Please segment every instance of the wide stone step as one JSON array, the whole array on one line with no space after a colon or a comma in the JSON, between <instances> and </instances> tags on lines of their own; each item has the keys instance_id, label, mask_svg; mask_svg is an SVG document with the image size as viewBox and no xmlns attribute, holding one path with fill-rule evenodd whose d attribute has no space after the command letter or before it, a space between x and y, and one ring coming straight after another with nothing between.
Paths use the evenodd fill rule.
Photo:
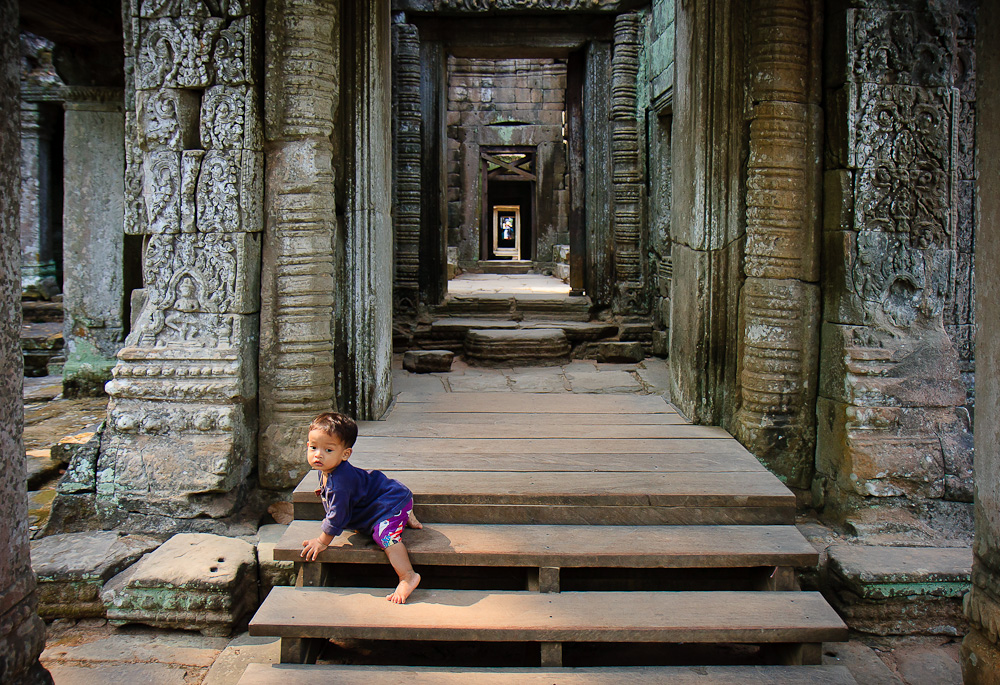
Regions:
<instances>
[{"instance_id":1,"label":"wide stone step","mask_svg":"<svg viewBox=\"0 0 1000 685\"><path fill-rule=\"evenodd\" d=\"M769 525L794 523L795 496L758 463L759 470L732 470L660 472L575 472L399 471L384 469L388 476L402 481L414 494L416 513L423 521L449 523L634 525ZM315 474L307 474L293 492L295 519L316 520L323 518Z\"/></svg>"},{"instance_id":2,"label":"wide stone step","mask_svg":"<svg viewBox=\"0 0 1000 685\"><path fill-rule=\"evenodd\" d=\"M632 685L658 685L665 683L672 685L856 685L856 681L845 666L721 666L578 668L549 669L531 668L474 669L391 666L326 666L291 664L249 664L238 685L312 685L319 682L349 685L397 685L404 682L413 685L511 685L605 685L609 683L628 683Z\"/></svg>"},{"instance_id":3,"label":"wide stone step","mask_svg":"<svg viewBox=\"0 0 1000 685\"><path fill-rule=\"evenodd\" d=\"M432 308L432 313L436 316L506 317L513 316L528 318L555 318L567 320L588 321L592 304L589 297L540 293L477 293L473 295L463 295L449 294L441 305Z\"/></svg>"},{"instance_id":4,"label":"wide stone step","mask_svg":"<svg viewBox=\"0 0 1000 685\"><path fill-rule=\"evenodd\" d=\"M469 330L487 330L492 329L507 330L549 328L562 330L571 342L592 341L613 337L618 334L618 325L611 323L601 322L558 320L529 320L517 321L501 319L449 317L437 319L431 324L429 338L434 339L462 339Z\"/></svg>"},{"instance_id":5,"label":"wide stone step","mask_svg":"<svg viewBox=\"0 0 1000 685\"><path fill-rule=\"evenodd\" d=\"M384 590L345 588L274 588L249 624L250 635L295 638L395 640L422 640L555 643L568 642L759 644L815 645L827 641L846 641L847 627L818 592L583 592L546 593L416 589L404 606L386 601ZM819 661L819 649L808 650L807 661Z\"/></svg>"},{"instance_id":6,"label":"wide stone step","mask_svg":"<svg viewBox=\"0 0 1000 685\"><path fill-rule=\"evenodd\" d=\"M652 568L797 567L814 566L818 561L818 553L794 526L530 526L447 524L428 524L422 529L407 529L404 534L404 541L413 563L419 566L433 565L580 568ZM368 536L351 531L341 535L317 558L320 563L385 563L385 555ZM289 526L274 548L274 560L279 561L301 561L302 541L316 536L318 527L316 521L296 521Z\"/></svg>"},{"instance_id":7,"label":"wide stone step","mask_svg":"<svg viewBox=\"0 0 1000 685\"><path fill-rule=\"evenodd\" d=\"M466 359L469 363L484 363L493 364L506 363L529 364L546 363L555 364L567 362L572 348L565 334L561 329L551 328L540 329L481 329L469 330L466 335L464 348Z\"/></svg>"}]
</instances>

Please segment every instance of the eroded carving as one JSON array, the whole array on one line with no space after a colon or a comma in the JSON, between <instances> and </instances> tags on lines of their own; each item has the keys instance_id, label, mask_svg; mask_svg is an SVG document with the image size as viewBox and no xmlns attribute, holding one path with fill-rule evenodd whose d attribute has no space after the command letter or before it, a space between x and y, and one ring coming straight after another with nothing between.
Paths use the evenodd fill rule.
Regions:
<instances>
[{"instance_id":1,"label":"eroded carving","mask_svg":"<svg viewBox=\"0 0 1000 685\"><path fill-rule=\"evenodd\" d=\"M856 131L855 144L856 167L887 165L902 168L917 168L935 170L950 170L952 93L950 89L903 86L887 86L863 82L858 88L858 100L854 115Z\"/></svg>"},{"instance_id":2,"label":"eroded carving","mask_svg":"<svg viewBox=\"0 0 1000 685\"><path fill-rule=\"evenodd\" d=\"M243 148L253 150L261 149L262 144L259 124L255 115L258 109L255 92L244 86L216 86L206 90L201 109L201 141L207 150L231 150Z\"/></svg>"},{"instance_id":3,"label":"eroded carving","mask_svg":"<svg viewBox=\"0 0 1000 685\"><path fill-rule=\"evenodd\" d=\"M612 10L617 8L620 4L620 0L436 0L436 9L459 10L478 12L493 10L535 10L558 11L595 10L600 9Z\"/></svg>"},{"instance_id":4,"label":"eroded carving","mask_svg":"<svg viewBox=\"0 0 1000 685\"><path fill-rule=\"evenodd\" d=\"M215 72L215 83L222 85L241 85L257 81L252 74L252 68L254 63L251 49L254 26L252 17L244 17L231 23L227 28L220 31L218 39L215 44L212 62Z\"/></svg>"},{"instance_id":5,"label":"eroded carving","mask_svg":"<svg viewBox=\"0 0 1000 685\"><path fill-rule=\"evenodd\" d=\"M944 15L928 12L866 10L848 10L848 23L853 33L852 70L858 80L892 84L896 83L929 86L950 85L952 58L956 51L954 28Z\"/></svg>"},{"instance_id":6,"label":"eroded carving","mask_svg":"<svg viewBox=\"0 0 1000 685\"><path fill-rule=\"evenodd\" d=\"M143 195L145 199L147 231L154 234L180 232L181 153L172 151L160 151L145 153L143 163Z\"/></svg>"},{"instance_id":7,"label":"eroded carving","mask_svg":"<svg viewBox=\"0 0 1000 685\"><path fill-rule=\"evenodd\" d=\"M213 44L223 25L223 20L218 18L201 19L185 17L177 19L157 19L149 21L141 38L138 59L137 88L141 90L168 87L203 88L210 84L209 63Z\"/></svg>"},{"instance_id":8,"label":"eroded carving","mask_svg":"<svg viewBox=\"0 0 1000 685\"><path fill-rule=\"evenodd\" d=\"M181 150L197 147L198 139L197 135L198 129L199 98L196 93L177 89L162 89L154 91L140 91L137 95L138 112L141 137L140 145L143 150Z\"/></svg>"}]
</instances>

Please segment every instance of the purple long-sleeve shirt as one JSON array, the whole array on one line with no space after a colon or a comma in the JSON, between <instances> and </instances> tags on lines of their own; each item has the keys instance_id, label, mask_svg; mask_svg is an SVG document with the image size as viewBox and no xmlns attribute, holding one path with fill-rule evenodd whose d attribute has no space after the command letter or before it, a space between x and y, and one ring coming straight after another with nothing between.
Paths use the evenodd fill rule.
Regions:
<instances>
[{"instance_id":1,"label":"purple long-sleeve shirt","mask_svg":"<svg viewBox=\"0 0 1000 685\"><path fill-rule=\"evenodd\" d=\"M355 467L348 462L344 461L327 475L326 483L320 488L320 496L326 515L321 525L322 532L335 537L345 529L371 532L375 524L390 517L399 511L412 497L412 493L406 486L376 470L369 471ZM322 472L319 476L322 485Z\"/></svg>"}]
</instances>

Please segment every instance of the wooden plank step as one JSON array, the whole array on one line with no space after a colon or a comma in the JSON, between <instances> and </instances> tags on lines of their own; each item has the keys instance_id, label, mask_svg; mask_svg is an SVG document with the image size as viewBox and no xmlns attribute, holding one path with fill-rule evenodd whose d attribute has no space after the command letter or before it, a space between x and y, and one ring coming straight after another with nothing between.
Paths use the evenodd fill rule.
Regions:
<instances>
[{"instance_id":1,"label":"wooden plank step","mask_svg":"<svg viewBox=\"0 0 1000 685\"><path fill-rule=\"evenodd\" d=\"M794 526L529 526L449 524L427 524L422 530L406 529L403 539L414 565L623 568L686 568L784 566L798 567L813 566L818 562L818 553ZM319 556L317 561L335 563L385 563L385 556L368 535L344 532ZM280 561L301 561L302 541L314 537L318 529L316 521L297 521L290 524L274 549L274 559Z\"/></svg>"},{"instance_id":2,"label":"wooden plank step","mask_svg":"<svg viewBox=\"0 0 1000 685\"><path fill-rule=\"evenodd\" d=\"M412 438L358 437L354 450L376 453L403 450L416 453L437 452L444 448L453 453L494 455L519 452L534 453L608 453L656 454L701 453L707 452L722 455L753 457L739 442L729 436L723 437L667 439L623 439L519 438L515 435L507 438L454 438L443 444L441 439L423 440Z\"/></svg>"},{"instance_id":3,"label":"wooden plank step","mask_svg":"<svg viewBox=\"0 0 1000 685\"><path fill-rule=\"evenodd\" d=\"M473 425L523 426L550 426L554 425L577 426L610 426L631 425L642 426L681 425L690 423L677 413L618 413L614 414L589 412L540 414L527 412L522 413L506 412L499 414L477 413L444 413L422 412L416 408L420 406L416 403L397 406L397 411L385 419L369 422L359 422L362 435L377 435L366 428L402 424L406 424L418 429L423 425L448 426Z\"/></svg>"},{"instance_id":4,"label":"wooden plank step","mask_svg":"<svg viewBox=\"0 0 1000 685\"><path fill-rule=\"evenodd\" d=\"M396 437L412 440L447 439L517 439L559 439L596 441L705 439L735 440L730 434L720 427L685 424L663 425L621 425L610 421L602 425L562 425L551 420L530 422L509 418L501 423L455 424L417 420L359 422L359 435L365 439Z\"/></svg>"},{"instance_id":5,"label":"wooden plank step","mask_svg":"<svg viewBox=\"0 0 1000 685\"><path fill-rule=\"evenodd\" d=\"M250 635L296 638L341 638L387 640L432 640L514 642L620 642L790 644L811 644L848 639L848 628L818 592L572 592L544 594L525 592L489 592L466 590L416 590L406 605L397 605L385 600L385 590L346 588L301 588L275 587L249 624Z\"/></svg>"},{"instance_id":6,"label":"wooden plank step","mask_svg":"<svg viewBox=\"0 0 1000 685\"><path fill-rule=\"evenodd\" d=\"M413 491L415 503L587 505L622 506L669 506L690 505L722 507L765 506L794 506L794 496L778 479L768 472L600 473L550 472L529 473L496 471L485 475L481 472L451 471L415 471L405 472L385 470L387 476L399 479ZM293 493L293 502L319 503L316 474L308 472Z\"/></svg>"},{"instance_id":7,"label":"wooden plank step","mask_svg":"<svg viewBox=\"0 0 1000 685\"><path fill-rule=\"evenodd\" d=\"M555 402L551 393L518 393L506 392L456 393L419 393L407 391L398 394L392 411L403 408L404 405L417 404L420 412L473 413L561 413L588 412L611 413L678 413L662 397L655 395L634 395L560 394Z\"/></svg>"},{"instance_id":8,"label":"wooden plank step","mask_svg":"<svg viewBox=\"0 0 1000 685\"><path fill-rule=\"evenodd\" d=\"M856 681L845 666L714 666L583 668L544 669L538 668L508 668L486 669L411 667L403 666L334 666L287 664L249 664L238 685L313 685L320 682L347 685L467 685L471 683L479 685L603 685L610 683L628 683L632 685L759 685L858 685Z\"/></svg>"}]
</instances>

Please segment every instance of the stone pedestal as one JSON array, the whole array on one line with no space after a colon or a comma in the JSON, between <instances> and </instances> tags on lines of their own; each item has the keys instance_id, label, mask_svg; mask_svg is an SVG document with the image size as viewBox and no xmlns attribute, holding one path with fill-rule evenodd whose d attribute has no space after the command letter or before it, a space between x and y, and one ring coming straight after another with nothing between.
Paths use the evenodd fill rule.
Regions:
<instances>
[{"instance_id":1,"label":"stone pedestal","mask_svg":"<svg viewBox=\"0 0 1000 685\"><path fill-rule=\"evenodd\" d=\"M64 265L64 336L67 348L67 359L64 371L64 393L68 396L100 395L111 376L116 354L122 346L125 328L123 312L124 122L122 91L115 89L90 89L97 99L65 102L64 153L63 251L69 256Z\"/></svg>"},{"instance_id":2,"label":"stone pedestal","mask_svg":"<svg viewBox=\"0 0 1000 685\"><path fill-rule=\"evenodd\" d=\"M17 40L18 4L15 0L0 0L0 308L5 314L0 320L0 683L52 683L51 678L37 661L44 645L45 627L36 612L35 577L31 570L28 537L25 453L23 447L23 379L19 335L21 324L20 242L18 232L19 180L18 67L19 52Z\"/></svg>"}]
</instances>

